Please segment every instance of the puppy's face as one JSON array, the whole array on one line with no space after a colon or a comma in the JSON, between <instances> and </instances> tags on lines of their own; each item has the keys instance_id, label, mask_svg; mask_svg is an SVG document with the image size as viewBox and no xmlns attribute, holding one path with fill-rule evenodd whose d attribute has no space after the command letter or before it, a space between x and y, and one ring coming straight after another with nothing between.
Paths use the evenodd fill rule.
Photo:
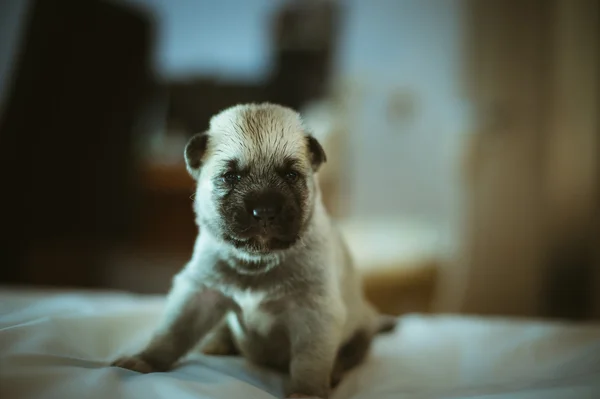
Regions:
<instances>
[{"instance_id":1,"label":"puppy's face","mask_svg":"<svg viewBox=\"0 0 600 399\"><path fill-rule=\"evenodd\" d=\"M198 181L195 208L200 225L244 253L258 255L263 255L290 248L299 240L314 208L316 186L314 173L325 159L325 154L317 141L306 133L297 113L287 108L270 104L236 106L226 110L212 118L208 132L193 136L186 148L186 162L191 175Z\"/></svg>"}]
</instances>

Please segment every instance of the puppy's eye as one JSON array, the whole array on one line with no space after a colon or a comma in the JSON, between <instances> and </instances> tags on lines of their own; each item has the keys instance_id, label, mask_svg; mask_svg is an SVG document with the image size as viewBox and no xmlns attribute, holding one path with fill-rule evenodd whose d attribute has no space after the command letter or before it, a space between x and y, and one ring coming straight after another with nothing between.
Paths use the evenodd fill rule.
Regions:
<instances>
[{"instance_id":1,"label":"puppy's eye","mask_svg":"<svg viewBox=\"0 0 600 399\"><path fill-rule=\"evenodd\" d=\"M232 184L236 183L241 180L241 176L240 175L233 172L228 172L222 176L222 179L225 183Z\"/></svg>"},{"instance_id":2,"label":"puppy's eye","mask_svg":"<svg viewBox=\"0 0 600 399\"><path fill-rule=\"evenodd\" d=\"M293 182L297 180L299 176L297 172L293 171L288 171L287 173L286 171L285 177L288 181Z\"/></svg>"}]
</instances>

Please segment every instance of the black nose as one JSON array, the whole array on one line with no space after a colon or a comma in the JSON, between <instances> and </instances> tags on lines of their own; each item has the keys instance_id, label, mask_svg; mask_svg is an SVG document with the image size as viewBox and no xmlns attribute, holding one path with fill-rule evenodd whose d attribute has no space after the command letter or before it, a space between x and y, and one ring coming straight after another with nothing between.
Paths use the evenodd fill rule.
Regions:
<instances>
[{"instance_id":1,"label":"black nose","mask_svg":"<svg viewBox=\"0 0 600 399\"><path fill-rule=\"evenodd\" d=\"M252 214L256 219L263 220L271 220L275 218L279 213L279 209L277 207L271 206L261 206L257 207L252 210Z\"/></svg>"},{"instance_id":2,"label":"black nose","mask_svg":"<svg viewBox=\"0 0 600 399\"><path fill-rule=\"evenodd\" d=\"M252 197L252 198L246 202L246 206L249 213L256 219L262 221L272 221L281 213L283 202L282 197L276 193L263 193Z\"/></svg>"}]
</instances>

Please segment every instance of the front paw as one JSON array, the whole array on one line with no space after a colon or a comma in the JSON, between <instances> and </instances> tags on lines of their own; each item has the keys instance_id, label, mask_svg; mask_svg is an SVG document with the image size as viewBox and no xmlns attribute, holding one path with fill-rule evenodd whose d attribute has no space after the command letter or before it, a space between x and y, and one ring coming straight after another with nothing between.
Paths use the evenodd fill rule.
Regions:
<instances>
[{"instance_id":1,"label":"front paw","mask_svg":"<svg viewBox=\"0 0 600 399\"><path fill-rule=\"evenodd\" d=\"M321 399L315 396L302 394L300 393L294 393L290 395L286 398L310 398Z\"/></svg>"},{"instance_id":2,"label":"front paw","mask_svg":"<svg viewBox=\"0 0 600 399\"><path fill-rule=\"evenodd\" d=\"M160 371L158 368L154 367L142 358L138 356L126 356L118 359L110 364L113 366L122 368L134 371L145 374Z\"/></svg>"}]
</instances>

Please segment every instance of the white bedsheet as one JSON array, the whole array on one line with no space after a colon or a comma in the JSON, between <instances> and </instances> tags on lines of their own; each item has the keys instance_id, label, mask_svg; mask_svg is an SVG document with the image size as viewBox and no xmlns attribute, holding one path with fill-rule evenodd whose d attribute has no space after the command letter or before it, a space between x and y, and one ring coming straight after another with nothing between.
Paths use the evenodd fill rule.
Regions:
<instances>
[{"instance_id":1,"label":"white bedsheet","mask_svg":"<svg viewBox=\"0 0 600 399\"><path fill-rule=\"evenodd\" d=\"M282 397L283 376L250 365L239 358L208 357L193 353L179 368L170 372L145 375L107 366L118 354L135 350L145 342L161 311L162 297L139 297L122 294L51 293L0 290L0 397L4 399L31 398L109 398L138 399L160 398L197 399L265 398ZM369 359L363 366L349 374L334 394L332 398L505 398L600 398L600 326L581 326L495 319L480 319L445 316L431 317L414 315L403 318L396 333L378 338Z\"/></svg>"}]
</instances>

